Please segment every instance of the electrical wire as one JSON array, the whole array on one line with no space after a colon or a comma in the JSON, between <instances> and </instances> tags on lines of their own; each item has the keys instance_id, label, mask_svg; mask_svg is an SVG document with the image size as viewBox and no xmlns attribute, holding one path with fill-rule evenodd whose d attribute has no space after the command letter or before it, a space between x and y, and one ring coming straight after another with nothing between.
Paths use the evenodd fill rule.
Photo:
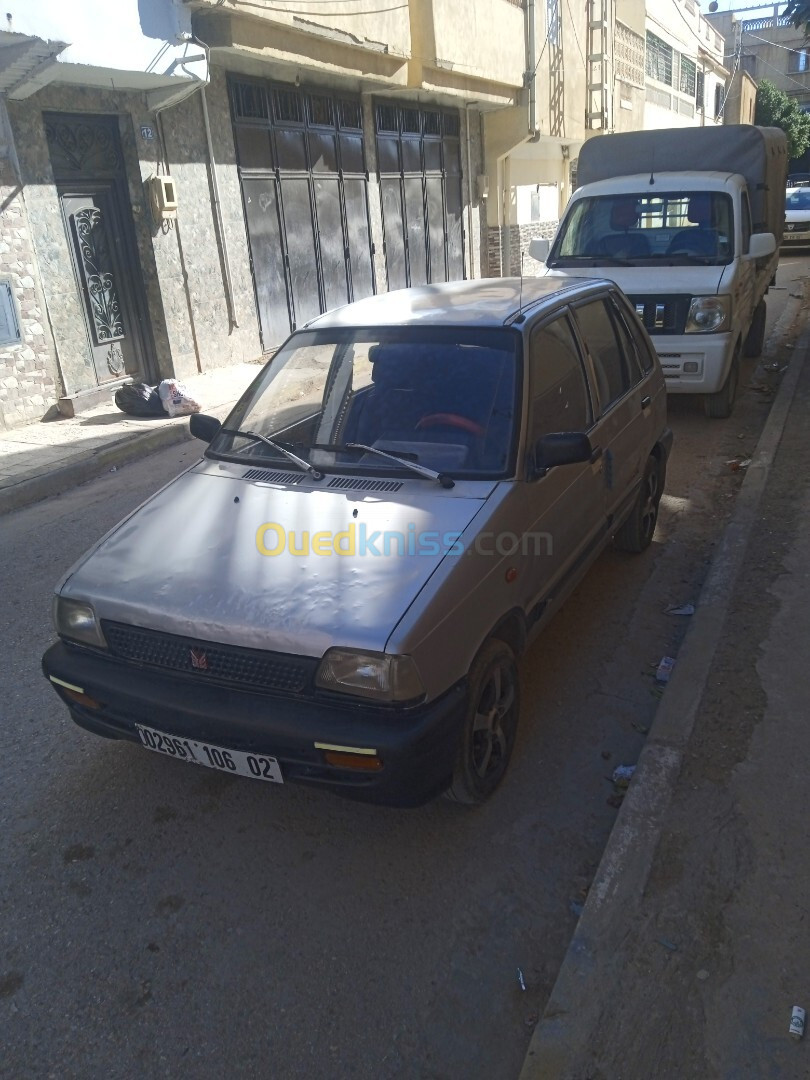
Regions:
<instances>
[{"instance_id":1,"label":"electrical wire","mask_svg":"<svg viewBox=\"0 0 810 1080\"><path fill-rule=\"evenodd\" d=\"M719 108L716 112L715 119L719 119L723 118L724 109L739 66L742 50L742 35L740 35L734 68L728 83L725 94ZM705 109L705 101L704 106Z\"/></svg>"},{"instance_id":2,"label":"electrical wire","mask_svg":"<svg viewBox=\"0 0 810 1080\"><path fill-rule=\"evenodd\" d=\"M707 43L689 23L686 17L681 10L677 0L672 0L672 1L682 20L692 35L696 38L703 48L706 48ZM711 27L717 38L720 37L716 30L712 27Z\"/></svg>"},{"instance_id":3,"label":"electrical wire","mask_svg":"<svg viewBox=\"0 0 810 1080\"><path fill-rule=\"evenodd\" d=\"M587 72L587 62L579 40L578 34L576 28L576 22L571 9L570 0L566 0L566 4L571 18L571 25L579 52L584 66Z\"/></svg>"},{"instance_id":4,"label":"electrical wire","mask_svg":"<svg viewBox=\"0 0 810 1080\"><path fill-rule=\"evenodd\" d=\"M779 68L763 59L758 54L755 59L764 66L771 69L779 74L781 78L787 80L806 92L810 92L810 84L803 83L793 78L785 73Z\"/></svg>"}]
</instances>

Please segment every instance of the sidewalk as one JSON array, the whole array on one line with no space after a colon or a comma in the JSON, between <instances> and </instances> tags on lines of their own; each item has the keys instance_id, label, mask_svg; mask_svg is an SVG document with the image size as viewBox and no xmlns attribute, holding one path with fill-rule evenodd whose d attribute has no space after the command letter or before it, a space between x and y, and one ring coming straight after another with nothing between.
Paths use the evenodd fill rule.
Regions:
<instances>
[{"instance_id":1,"label":"sidewalk","mask_svg":"<svg viewBox=\"0 0 810 1080\"><path fill-rule=\"evenodd\" d=\"M527 1055L521 1080L642 1080L807 1078L810 1074L810 1033L798 1043L787 1034L794 1004L810 1010L810 850L807 839L810 768L808 700L810 696L810 410L810 335L806 333L788 370L703 593L554 988Z\"/></svg>"},{"instance_id":2,"label":"sidewalk","mask_svg":"<svg viewBox=\"0 0 810 1080\"><path fill-rule=\"evenodd\" d=\"M67 490L119 465L190 437L188 417L141 418L128 416L116 408L111 395L110 402L76 417L34 423L11 431L0 432L0 514L13 510ZM260 370L260 365L253 363L214 370L183 380L204 411L223 418Z\"/></svg>"}]
</instances>

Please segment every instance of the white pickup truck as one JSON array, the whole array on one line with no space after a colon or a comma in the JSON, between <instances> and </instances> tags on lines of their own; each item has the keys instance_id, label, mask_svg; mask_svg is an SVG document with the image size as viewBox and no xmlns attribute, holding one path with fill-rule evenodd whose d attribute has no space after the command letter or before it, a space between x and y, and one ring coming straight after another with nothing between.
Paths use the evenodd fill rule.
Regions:
<instances>
[{"instance_id":1,"label":"white pickup truck","mask_svg":"<svg viewBox=\"0 0 810 1080\"><path fill-rule=\"evenodd\" d=\"M597 136L585 143L578 159L578 187L568 204L553 241L532 240L528 254L545 264L547 274L610 277L628 294L656 346L669 392L703 394L706 414L716 419L730 416L735 397L741 356L759 356L764 342L766 307L764 298L775 275L784 224L785 184L788 164L786 138L781 129L732 124L726 127L668 129Z\"/></svg>"}]
</instances>

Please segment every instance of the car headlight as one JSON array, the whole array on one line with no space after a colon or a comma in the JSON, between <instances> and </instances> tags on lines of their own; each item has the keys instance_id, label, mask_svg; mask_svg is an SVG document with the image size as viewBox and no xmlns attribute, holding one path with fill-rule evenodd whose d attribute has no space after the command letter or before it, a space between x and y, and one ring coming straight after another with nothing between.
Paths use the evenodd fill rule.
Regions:
<instances>
[{"instance_id":1,"label":"car headlight","mask_svg":"<svg viewBox=\"0 0 810 1080\"><path fill-rule=\"evenodd\" d=\"M413 659L408 656L396 656L373 652L365 652L347 649L334 648L327 651L322 660L315 682L321 688L388 703L414 701L424 696L424 687Z\"/></svg>"},{"instance_id":2,"label":"car headlight","mask_svg":"<svg viewBox=\"0 0 810 1080\"><path fill-rule=\"evenodd\" d=\"M63 597L57 596L54 601L53 616L56 630L60 637L70 640L103 648L108 647L91 604Z\"/></svg>"},{"instance_id":3,"label":"car headlight","mask_svg":"<svg viewBox=\"0 0 810 1080\"><path fill-rule=\"evenodd\" d=\"M718 332L727 328L731 320L731 296L699 296L692 299L685 327L685 333L701 333Z\"/></svg>"}]
</instances>

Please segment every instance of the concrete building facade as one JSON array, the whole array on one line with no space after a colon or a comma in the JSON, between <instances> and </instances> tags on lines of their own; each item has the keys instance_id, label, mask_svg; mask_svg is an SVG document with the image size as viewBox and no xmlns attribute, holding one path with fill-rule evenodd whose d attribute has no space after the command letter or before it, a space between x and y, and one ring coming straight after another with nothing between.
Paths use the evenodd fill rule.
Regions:
<instances>
[{"instance_id":1,"label":"concrete building facade","mask_svg":"<svg viewBox=\"0 0 810 1080\"><path fill-rule=\"evenodd\" d=\"M557 0L407 0L395 5L353 0L324 6L289 0L120 0L84 0L78 13L59 0L10 0L7 25L0 35L0 173L5 198L0 221L0 427L86 406L128 379L155 381L262 358L317 313L378 291L463 278L537 272L525 253L531 238L552 235L576 180L576 158L585 139L606 131L720 121L707 105L723 79L721 39L688 0L591 0L580 6Z\"/></svg>"},{"instance_id":2,"label":"concrete building facade","mask_svg":"<svg viewBox=\"0 0 810 1080\"><path fill-rule=\"evenodd\" d=\"M810 109L810 43L805 40L803 28L793 26L791 20L780 15L783 5L764 6L758 9L749 4L740 10L720 12L707 16L716 30L724 39L726 52L741 71L757 82L765 78L782 91L795 99L802 109Z\"/></svg>"}]
</instances>

